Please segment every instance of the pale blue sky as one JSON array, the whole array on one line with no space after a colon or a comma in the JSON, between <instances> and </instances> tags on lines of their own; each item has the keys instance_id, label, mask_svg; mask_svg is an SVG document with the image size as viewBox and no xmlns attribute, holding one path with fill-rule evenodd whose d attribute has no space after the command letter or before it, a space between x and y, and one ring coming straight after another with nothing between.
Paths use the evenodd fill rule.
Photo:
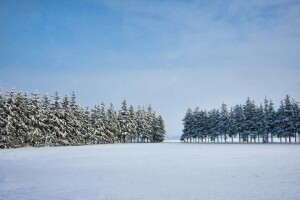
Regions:
<instances>
[{"instance_id":1,"label":"pale blue sky","mask_svg":"<svg viewBox=\"0 0 300 200\"><path fill-rule=\"evenodd\" d=\"M243 102L249 96L258 102L262 102L265 96L273 99L277 105L287 93L299 101L300 81L300 0L256 0L248 1L236 0L226 1L222 0L210 1L206 0L194 1L156 1L73 0L29 0L25 1L4 0L0 2L0 85L5 89L16 88L16 90L46 92L51 94L57 90L64 94L69 93L73 90L77 91L79 102L82 106L91 106L102 101L108 104L112 101L117 108L124 97L133 105L147 105L151 103L156 111L165 118L168 136L181 135L182 119L187 108L199 106L204 109L218 108L223 101L231 106Z\"/></svg>"}]
</instances>

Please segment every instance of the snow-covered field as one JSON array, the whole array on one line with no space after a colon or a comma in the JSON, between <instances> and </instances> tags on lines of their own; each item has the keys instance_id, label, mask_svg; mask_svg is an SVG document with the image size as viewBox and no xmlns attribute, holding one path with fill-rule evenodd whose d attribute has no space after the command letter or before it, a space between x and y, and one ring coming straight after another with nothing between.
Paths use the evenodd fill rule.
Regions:
<instances>
[{"instance_id":1,"label":"snow-covered field","mask_svg":"<svg viewBox=\"0 0 300 200\"><path fill-rule=\"evenodd\" d=\"M247 199L251 200L258 199L276 199L285 200L300 199L300 145L296 144L213 144L179 143L170 142L157 144L122 144L83 146L78 147L30 148L0 150L0 199L34 199L38 200L51 199L67 199L74 200L78 199L137 200L191 199L195 200L202 199L206 200L213 199Z\"/></svg>"}]
</instances>

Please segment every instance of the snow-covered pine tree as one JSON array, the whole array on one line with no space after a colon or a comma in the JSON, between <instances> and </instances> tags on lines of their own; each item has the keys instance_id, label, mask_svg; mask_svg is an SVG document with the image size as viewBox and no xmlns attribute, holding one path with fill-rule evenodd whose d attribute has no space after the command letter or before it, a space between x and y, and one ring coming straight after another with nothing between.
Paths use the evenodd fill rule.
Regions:
<instances>
[{"instance_id":1,"label":"snow-covered pine tree","mask_svg":"<svg viewBox=\"0 0 300 200\"><path fill-rule=\"evenodd\" d=\"M163 142L165 137L166 132L165 129L165 124L163 119L162 116L159 115L156 119L155 134L154 142Z\"/></svg>"},{"instance_id":2,"label":"snow-covered pine tree","mask_svg":"<svg viewBox=\"0 0 300 200\"><path fill-rule=\"evenodd\" d=\"M118 135L120 135L120 127L118 119L117 113L114 108L113 104L111 103L109 108L107 112L108 122L108 134L109 134L111 138L111 142L113 143L118 139Z\"/></svg>"},{"instance_id":3,"label":"snow-covered pine tree","mask_svg":"<svg viewBox=\"0 0 300 200\"><path fill-rule=\"evenodd\" d=\"M100 115L101 110L99 104L95 106L94 109L91 110L91 118L92 132L91 136L92 140L92 144L96 143L99 144L102 140L101 130L102 126L100 119Z\"/></svg>"},{"instance_id":4,"label":"snow-covered pine tree","mask_svg":"<svg viewBox=\"0 0 300 200\"><path fill-rule=\"evenodd\" d=\"M300 108L299 103L294 101L293 103L294 119L294 123L296 128L295 139L295 144L297 141L297 134L298 136L298 142L300 142L300 135L299 137L300 129Z\"/></svg>"},{"instance_id":5,"label":"snow-covered pine tree","mask_svg":"<svg viewBox=\"0 0 300 200\"><path fill-rule=\"evenodd\" d=\"M130 121L129 126L130 132L129 136L130 134L130 140L131 142L136 141L137 131L137 123L136 114L134 110L134 107L131 105L129 109L130 117Z\"/></svg>"},{"instance_id":6,"label":"snow-covered pine tree","mask_svg":"<svg viewBox=\"0 0 300 200\"><path fill-rule=\"evenodd\" d=\"M155 112L153 110L151 105L149 105L147 109L146 116L147 125L146 134L146 141L149 142L149 141L152 142L155 131L154 129L155 125L155 118L156 120Z\"/></svg>"},{"instance_id":7,"label":"snow-covered pine tree","mask_svg":"<svg viewBox=\"0 0 300 200\"><path fill-rule=\"evenodd\" d=\"M110 136L109 127L108 129L109 124L107 119L105 105L104 103L101 103L100 113L100 117L101 129L100 129L102 137L102 142L105 143L110 143L112 142Z\"/></svg>"},{"instance_id":8,"label":"snow-covered pine tree","mask_svg":"<svg viewBox=\"0 0 300 200\"><path fill-rule=\"evenodd\" d=\"M31 123L30 133L32 146L40 146L41 143L43 143L44 139L43 140L42 125L41 121L42 119L41 113L42 109L42 105L41 101L39 97L39 93L37 91L31 94L30 111L31 120L30 125ZM24 110L26 110L26 105L28 105L28 100L26 96L28 95L24 96Z\"/></svg>"},{"instance_id":9,"label":"snow-covered pine tree","mask_svg":"<svg viewBox=\"0 0 300 200\"><path fill-rule=\"evenodd\" d=\"M195 143L198 140L199 143L200 134L199 136L198 119L199 121L198 117L199 119L200 110L198 106L197 106L195 110L193 111L192 118L192 122L191 127L192 137Z\"/></svg>"},{"instance_id":10,"label":"snow-covered pine tree","mask_svg":"<svg viewBox=\"0 0 300 200\"><path fill-rule=\"evenodd\" d=\"M52 146L56 144L57 140L54 130L54 128L52 124L51 124L53 116L53 112L51 109L51 103L49 97L47 93L46 92L43 96L42 104L41 119L41 129L43 136L44 142L43 142L45 146Z\"/></svg>"},{"instance_id":11,"label":"snow-covered pine tree","mask_svg":"<svg viewBox=\"0 0 300 200\"><path fill-rule=\"evenodd\" d=\"M122 108L119 112L118 119L120 127L120 131L119 140L123 142L124 143L128 140L130 132L130 125L129 125L131 121L130 118L130 114L127 106L127 102L125 98L124 101L122 103Z\"/></svg>"},{"instance_id":12,"label":"snow-covered pine tree","mask_svg":"<svg viewBox=\"0 0 300 200\"><path fill-rule=\"evenodd\" d=\"M253 100L252 102L248 96L246 103L243 107L243 113L245 118L243 126L244 128L244 132L242 136L243 137L243 141L247 141L248 143L248 138L250 137L252 142L252 137L253 139L256 135L256 131L255 116L255 114L256 108Z\"/></svg>"},{"instance_id":13,"label":"snow-covered pine tree","mask_svg":"<svg viewBox=\"0 0 300 200\"><path fill-rule=\"evenodd\" d=\"M276 118L276 112L274 106L274 104L270 98L269 103L269 110L268 125L269 130L271 133L271 140L273 143L273 137L276 136L275 128Z\"/></svg>"},{"instance_id":14,"label":"snow-covered pine tree","mask_svg":"<svg viewBox=\"0 0 300 200\"><path fill-rule=\"evenodd\" d=\"M193 132L197 138L199 143L199 141L200 137L203 141L203 132L202 127L203 129L202 123L203 123L202 119L203 115L202 117L202 111L198 108L200 107L197 107L194 112L193 115Z\"/></svg>"},{"instance_id":15,"label":"snow-covered pine tree","mask_svg":"<svg viewBox=\"0 0 300 200\"><path fill-rule=\"evenodd\" d=\"M234 117L233 122L234 129L236 132L237 135L238 133L239 141L240 143L241 141L241 137L244 132L244 122L243 107L240 105L236 105L233 109L233 116L234 114L233 119Z\"/></svg>"},{"instance_id":16,"label":"snow-covered pine tree","mask_svg":"<svg viewBox=\"0 0 300 200\"><path fill-rule=\"evenodd\" d=\"M266 133L265 128L266 130L266 126L265 124L266 122L265 117L265 113L264 108L261 103L260 106L261 107L256 108L255 117L256 130L255 128L256 135L254 139L256 143L256 137L258 140L259 143L260 141L260 137ZM268 134L267 137L268 139Z\"/></svg>"},{"instance_id":17,"label":"snow-covered pine tree","mask_svg":"<svg viewBox=\"0 0 300 200\"><path fill-rule=\"evenodd\" d=\"M231 142L233 142L233 138L234 138L237 132L236 130L234 118L234 111L232 107L230 109L228 120L228 134L231 139Z\"/></svg>"},{"instance_id":18,"label":"snow-covered pine tree","mask_svg":"<svg viewBox=\"0 0 300 200\"><path fill-rule=\"evenodd\" d=\"M142 142L145 137L147 128L147 123L145 113L144 107L143 109L140 105L138 108L138 110L136 115L137 119L136 121L137 127L137 143Z\"/></svg>"},{"instance_id":19,"label":"snow-covered pine tree","mask_svg":"<svg viewBox=\"0 0 300 200\"><path fill-rule=\"evenodd\" d=\"M7 100L5 105L5 109L7 112L7 122L5 127L6 137L7 147L18 147L20 143L19 139L17 138L19 137L18 132L18 114L17 99L17 95L13 88L11 90L7 92Z\"/></svg>"},{"instance_id":20,"label":"snow-covered pine tree","mask_svg":"<svg viewBox=\"0 0 300 200\"><path fill-rule=\"evenodd\" d=\"M73 118L74 120L73 114L70 109L70 104L68 95L65 95L64 99L63 97L62 107L63 117L62 115L63 125L63 130L65 137L65 139L61 141L65 144L63 145L77 145L76 136L73 131L74 130L73 125L74 125Z\"/></svg>"},{"instance_id":21,"label":"snow-covered pine tree","mask_svg":"<svg viewBox=\"0 0 300 200\"><path fill-rule=\"evenodd\" d=\"M294 137L297 131L296 125L294 122L294 116L293 103L289 95L288 94L284 100L283 108L283 112L284 118L282 123L283 123L284 130L285 136L289 138L289 143L291 143L291 137Z\"/></svg>"},{"instance_id":22,"label":"snow-covered pine tree","mask_svg":"<svg viewBox=\"0 0 300 200\"><path fill-rule=\"evenodd\" d=\"M219 126L219 130L221 135L221 139L222 141L222 136L224 136L225 144L227 140L228 129L229 131L228 127L229 123L229 111L228 113L227 105L224 103L222 103L221 108L220 115Z\"/></svg>"},{"instance_id":23,"label":"snow-covered pine tree","mask_svg":"<svg viewBox=\"0 0 300 200\"><path fill-rule=\"evenodd\" d=\"M78 145L84 143L84 139L82 138L83 124L83 116L84 111L77 103L77 97L75 93L75 91L73 91L71 95L70 105L71 117L71 130L74 136L75 140L74 142Z\"/></svg>"},{"instance_id":24,"label":"snow-covered pine tree","mask_svg":"<svg viewBox=\"0 0 300 200\"><path fill-rule=\"evenodd\" d=\"M184 130L183 128L183 133L180 140L182 141L186 141L188 142L189 138L191 143L192 127L192 112L191 108L188 108L188 109L185 116L183 120Z\"/></svg>"},{"instance_id":25,"label":"snow-covered pine tree","mask_svg":"<svg viewBox=\"0 0 300 200\"><path fill-rule=\"evenodd\" d=\"M53 97L53 103L51 104L50 111L51 112L50 125L52 133L53 135L54 133L56 140L56 144L54 145L66 145L66 134L64 130L64 124L62 108L60 100L60 96L58 92L55 92L54 96Z\"/></svg>"},{"instance_id":26,"label":"snow-covered pine tree","mask_svg":"<svg viewBox=\"0 0 300 200\"><path fill-rule=\"evenodd\" d=\"M86 107L86 109L81 108L80 111L82 114L82 122L81 133L81 137L83 140L83 144L90 144L91 142L91 138L92 128L90 114L89 107Z\"/></svg>"},{"instance_id":27,"label":"snow-covered pine tree","mask_svg":"<svg viewBox=\"0 0 300 200\"><path fill-rule=\"evenodd\" d=\"M212 110L208 112L208 126L209 124L208 134L211 141L212 142L216 142L216 140L219 136L221 133L220 125L221 117L219 110L215 109L212 109ZM227 133L227 130L226 131Z\"/></svg>"},{"instance_id":28,"label":"snow-covered pine tree","mask_svg":"<svg viewBox=\"0 0 300 200\"><path fill-rule=\"evenodd\" d=\"M6 109L7 107L6 103L6 99L4 95L4 93L2 93L2 88L0 88L0 148L8 148L8 137L6 129L5 129L7 125L8 113Z\"/></svg>"},{"instance_id":29,"label":"snow-covered pine tree","mask_svg":"<svg viewBox=\"0 0 300 200\"><path fill-rule=\"evenodd\" d=\"M275 128L275 132L277 137L280 138L280 142L282 142L282 138L285 136L284 131L283 120L284 122L284 108L283 101L281 101L281 103L276 113Z\"/></svg>"}]
</instances>

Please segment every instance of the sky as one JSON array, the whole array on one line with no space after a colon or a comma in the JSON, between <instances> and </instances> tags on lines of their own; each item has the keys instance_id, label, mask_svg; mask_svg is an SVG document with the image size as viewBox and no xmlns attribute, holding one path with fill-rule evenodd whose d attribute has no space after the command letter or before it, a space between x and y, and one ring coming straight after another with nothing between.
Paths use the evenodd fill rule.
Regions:
<instances>
[{"instance_id":1,"label":"sky","mask_svg":"<svg viewBox=\"0 0 300 200\"><path fill-rule=\"evenodd\" d=\"M248 96L258 104L262 103L265 97L273 99L276 105L288 94L296 100L300 101L300 0L294 0L194 0L84 0L0 0L0 86L5 90L14 88L18 91L26 91L52 94L58 90L62 95L69 94L74 90L77 94L80 106L91 106L103 102L107 105L112 102L118 109L124 98L134 106L151 104L155 111L165 119L167 134L169 138L181 135L183 127L182 120L188 107L194 108L198 106L203 109L219 108L223 102L229 106L244 103Z\"/></svg>"}]
</instances>

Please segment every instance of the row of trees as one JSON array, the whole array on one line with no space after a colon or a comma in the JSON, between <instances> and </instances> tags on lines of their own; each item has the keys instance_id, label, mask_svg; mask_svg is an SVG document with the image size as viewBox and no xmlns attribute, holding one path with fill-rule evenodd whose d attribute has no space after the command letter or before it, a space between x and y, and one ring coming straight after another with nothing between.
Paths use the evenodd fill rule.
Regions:
<instances>
[{"instance_id":1,"label":"row of trees","mask_svg":"<svg viewBox=\"0 0 300 200\"><path fill-rule=\"evenodd\" d=\"M104 104L97 105L92 109L80 107L77 103L76 94L73 92L70 98L67 94L62 100L58 92L55 93L52 100L45 93L41 100L37 92L30 95L28 93L16 92L12 89L4 94L0 92L0 147L5 148L32 146L48 146L77 145L107 143L124 142L163 142L165 135L164 119L160 116L157 117L150 105L146 111L143 107L139 106L136 112L133 106L127 106L126 100L123 101L121 110L117 112L112 103L107 110Z\"/></svg>"},{"instance_id":2,"label":"row of trees","mask_svg":"<svg viewBox=\"0 0 300 200\"><path fill-rule=\"evenodd\" d=\"M240 142L273 142L274 137L279 138L281 143L283 138L287 141L291 143L293 137L295 142L297 142L297 134L300 142L299 134L300 132L300 114L299 103L295 102L288 94L285 99L281 101L280 107L276 110L275 109L272 100L265 99L264 105L256 106L254 101L252 101L249 97L244 105L237 105L229 109L228 109L226 104L223 103L220 110L213 109L209 111L201 110L198 107L193 111L189 108L183 120L184 124L183 133L181 137L181 141L188 142L212 142L227 141L230 137L232 142L234 138L238 137Z\"/></svg>"}]
</instances>

